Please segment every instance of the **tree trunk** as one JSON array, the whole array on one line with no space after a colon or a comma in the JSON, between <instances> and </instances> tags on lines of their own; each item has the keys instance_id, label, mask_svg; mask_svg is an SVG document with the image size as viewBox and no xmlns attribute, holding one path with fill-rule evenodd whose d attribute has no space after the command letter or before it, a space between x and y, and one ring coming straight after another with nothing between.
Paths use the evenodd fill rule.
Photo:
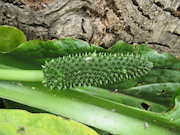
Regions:
<instances>
[{"instance_id":1,"label":"tree trunk","mask_svg":"<svg viewBox=\"0 0 180 135\"><path fill-rule=\"evenodd\" d=\"M0 25L9 25L14 26L24 31L28 39L40 39L47 40L56 38L69 37L81 39L85 40L91 43L95 43L106 48L108 48L118 40L122 40L128 43L134 43L138 44L145 43L149 45L160 52L167 52L180 57L180 0L0 0Z\"/></svg>"}]
</instances>

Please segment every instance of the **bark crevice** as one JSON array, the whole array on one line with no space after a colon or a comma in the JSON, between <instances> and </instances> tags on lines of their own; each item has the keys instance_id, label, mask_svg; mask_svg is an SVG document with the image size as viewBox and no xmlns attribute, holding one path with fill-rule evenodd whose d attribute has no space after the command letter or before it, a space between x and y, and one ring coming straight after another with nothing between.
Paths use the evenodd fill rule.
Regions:
<instances>
[{"instance_id":1,"label":"bark crevice","mask_svg":"<svg viewBox=\"0 0 180 135\"><path fill-rule=\"evenodd\" d=\"M27 36L28 40L35 39L52 40L50 39L68 37L82 39L91 43L94 43L103 47L108 48L119 40L123 40L128 43L147 43L147 44L160 52L168 52L180 57L179 51L180 49L180 1L178 0L105 0L66 0L49 0L38 0L39 2L34 3L30 0L0 0L0 25L9 25L14 26L22 30Z\"/></svg>"},{"instance_id":2,"label":"bark crevice","mask_svg":"<svg viewBox=\"0 0 180 135\"><path fill-rule=\"evenodd\" d=\"M149 15L144 13L142 8L141 8L136 0L132 0L132 3L135 4L133 5L137 7L140 12L141 12L143 16L149 19L150 19L150 16Z\"/></svg>"}]
</instances>

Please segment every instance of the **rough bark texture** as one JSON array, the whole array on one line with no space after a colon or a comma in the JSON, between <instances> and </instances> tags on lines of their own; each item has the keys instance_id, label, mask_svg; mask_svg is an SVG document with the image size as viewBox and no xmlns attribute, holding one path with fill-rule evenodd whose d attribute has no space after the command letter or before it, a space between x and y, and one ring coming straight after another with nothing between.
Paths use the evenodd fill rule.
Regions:
<instances>
[{"instance_id":1,"label":"rough bark texture","mask_svg":"<svg viewBox=\"0 0 180 135\"><path fill-rule=\"evenodd\" d=\"M176 56L180 56L180 0L0 0L0 25L9 25L14 26L22 30L27 36L28 40L33 39L42 39L46 40L65 37L71 37L85 40L91 43L95 43L99 45L107 48L114 44L118 40L123 40L129 43L146 43L148 44L160 52L168 52Z\"/></svg>"}]
</instances>

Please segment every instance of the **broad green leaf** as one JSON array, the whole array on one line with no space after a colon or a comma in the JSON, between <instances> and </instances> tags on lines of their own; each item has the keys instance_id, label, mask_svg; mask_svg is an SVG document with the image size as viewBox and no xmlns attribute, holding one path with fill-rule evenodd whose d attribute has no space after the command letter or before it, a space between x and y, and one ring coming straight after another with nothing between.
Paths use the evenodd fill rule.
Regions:
<instances>
[{"instance_id":1,"label":"broad green leaf","mask_svg":"<svg viewBox=\"0 0 180 135\"><path fill-rule=\"evenodd\" d=\"M169 82L180 83L180 71L168 69L152 69L147 75L138 79L140 81L138 82L151 83L162 83Z\"/></svg>"},{"instance_id":2,"label":"broad green leaf","mask_svg":"<svg viewBox=\"0 0 180 135\"><path fill-rule=\"evenodd\" d=\"M121 40L119 41L117 41L115 45L113 45L110 49L109 47L108 52L113 53L134 53L134 49L135 50L133 45L128 44L124 42Z\"/></svg>"},{"instance_id":3,"label":"broad green leaf","mask_svg":"<svg viewBox=\"0 0 180 135\"><path fill-rule=\"evenodd\" d=\"M86 42L81 40L68 38L63 38L59 40L46 41L38 40L31 40L27 42L25 42L21 44L17 47L12 50L12 51L7 54L9 54L25 59L46 58L57 57L66 55L70 54L79 53L92 52L96 50L97 51L99 51L104 50L100 47L96 46L91 46Z\"/></svg>"},{"instance_id":4,"label":"broad green leaf","mask_svg":"<svg viewBox=\"0 0 180 135\"><path fill-rule=\"evenodd\" d=\"M153 62L155 68L163 68L174 69L179 70L180 66L180 60L177 58L167 53L164 53L160 54L156 51L150 48L145 44L137 45L131 45L126 43L122 41L118 41L118 42L106 51L113 53L133 53L140 54L147 58L152 62Z\"/></svg>"},{"instance_id":5,"label":"broad green leaf","mask_svg":"<svg viewBox=\"0 0 180 135\"><path fill-rule=\"evenodd\" d=\"M19 59L12 57L8 55L0 54L0 68L3 69L42 69L42 64L44 64L44 59L43 61L33 60Z\"/></svg>"},{"instance_id":6,"label":"broad green leaf","mask_svg":"<svg viewBox=\"0 0 180 135\"><path fill-rule=\"evenodd\" d=\"M98 135L97 133L88 127L75 121L62 118L63 117L52 115L47 113L43 113L33 114L26 111L21 110L5 109L0 109L0 134L3 135L13 135L17 134L36 135L83 135Z\"/></svg>"},{"instance_id":7,"label":"broad green leaf","mask_svg":"<svg viewBox=\"0 0 180 135\"><path fill-rule=\"evenodd\" d=\"M157 67L159 68L163 68L163 69L165 68L179 70L180 66L180 60L177 58L167 53L164 53L160 54L156 51L152 49L150 49L147 45L143 44L142 45L138 45L136 48L136 53L140 54L147 58L152 62L153 62L154 67L157 68Z\"/></svg>"},{"instance_id":8,"label":"broad green leaf","mask_svg":"<svg viewBox=\"0 0 180 135\"><path fill-rule=\"evenodd\" d=\"M134 87L127 89L122 90L119 92L125 93L129 95L135 96L136 97L143 98L147 100L153 101L161 104L166 105L168 106L170 103L172 97L175 91L180 87L180 83L156 83L152 84L143 85L135 87Z\"/></svg>"},{"instance_id":9,"label":"broad green leaf","mask_svg":"<svg viewBox=\"0 0 180 135\"><path fill-rule=\"evenodd\" d=\"M106 86L100 86L107 89L116 90L116 89L119 90L127 89L139 85L158 83L167 83L165 82L170 83L168 82L175 83L180 83L180 71L176 70L168 69L152 69L148 74L142 77L137 79L131 80L126 81L115 84L113 84Z\"/></svg>"},{"instance_id":10,"label":"broad green leaf","mask_svg":"<svg viewBox=\"0 0 180 135\"><path fill-rule=\"evenodd\" d=\"M0 26L0 51L1 53L5 53L10 51L19 45L24 42L26 42L26 38L23 32L16 28L15 27L3 25L4 26Z\"/></svg>"}]
</instances>

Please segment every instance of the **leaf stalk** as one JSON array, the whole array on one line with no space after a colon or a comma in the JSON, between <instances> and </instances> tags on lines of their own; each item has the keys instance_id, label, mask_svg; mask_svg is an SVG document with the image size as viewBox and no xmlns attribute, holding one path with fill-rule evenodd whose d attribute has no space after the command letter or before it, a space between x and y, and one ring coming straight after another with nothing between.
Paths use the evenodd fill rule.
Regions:
<instances>
[{"instance_id":1,"label":"leaf stalk","mask_svg":"<svg viewBox=\"0 0 180 135\"><path fill-rule=\"evenodd\" d=\"M43 71L41 70L14 70L4 69L0 69L0 80L18 81L22 81L35 82L42 82L44 78Z\"/></svg>"}]
</instances>

